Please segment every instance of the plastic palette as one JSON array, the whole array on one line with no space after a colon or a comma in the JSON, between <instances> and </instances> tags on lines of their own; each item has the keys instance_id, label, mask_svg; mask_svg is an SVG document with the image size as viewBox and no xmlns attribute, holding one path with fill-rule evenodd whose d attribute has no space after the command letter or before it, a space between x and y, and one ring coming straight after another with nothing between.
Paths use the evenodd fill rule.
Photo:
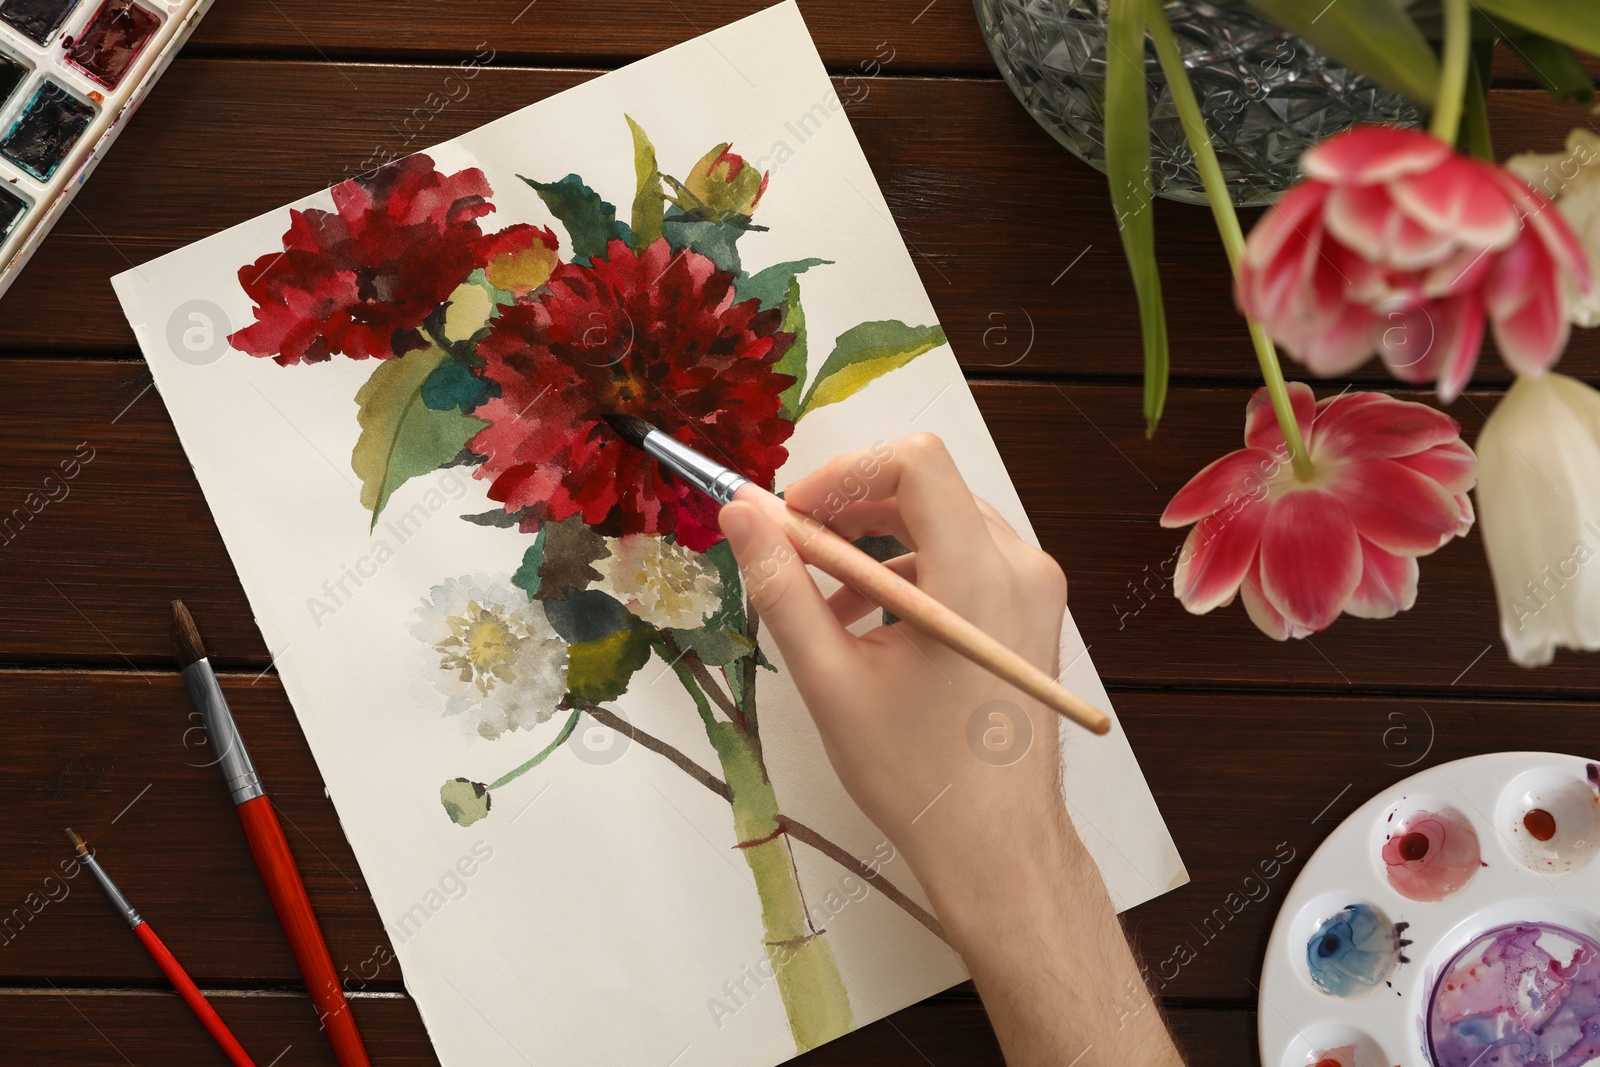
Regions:
<instances>
[{"instance_id":1,"label":"plastic palette","mask_svg":"<svg viewBox=\"0 0 1600 1067\"><path fill-rule=\"evenodd\" d=\"M0 0L0 294L7 288L199 20L212 0Z\"/></svg>"},{"instance_id":2,"label":"plastic palette","mask_svg":"<svg viewBox=\"0 0 1600 1067\"><path fill-rule=\"evenodd\" d=\"M1264 1067L1600 1067L1600 861L1600 769L1592 759L1545 753L1501 753L1452 762L1415 775L1373 798L1343 822L1313 855L1284 901L1270 940L1260 988L1259 1038Z\"/></svg>"}]
</instances>

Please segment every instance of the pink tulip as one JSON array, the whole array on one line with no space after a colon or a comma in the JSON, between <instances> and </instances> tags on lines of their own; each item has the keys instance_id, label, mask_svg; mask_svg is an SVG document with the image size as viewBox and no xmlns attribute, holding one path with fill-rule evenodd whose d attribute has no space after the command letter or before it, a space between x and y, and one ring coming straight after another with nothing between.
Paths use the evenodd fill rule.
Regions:
<instances>
[{"instance_id":1,"label":"pink tulip","mask_svg":"<svg viewBox=\"0 0 1600 1067\"><path fill-rule=\"evenodd\" d=\"M1299 638L1328 627L1342 611L1360 618L1387 618L1414 605L1419 574L1417 560L1470 529L1474 516L1468 493L1476 481L1476 459L1455 420L1431 408L1373 392L1347 393L1317 403L1306 384L1290 383L1290 399L1315 471L1309 481L1298 478L1265 388L1257 390L1247 408L1245 447L1206 466L1171 500L1160 520L1169 529L1193 524L1173 575L1176 595L1190 613L1203 614L1230 603L1240 592L1251 620L1273 639Z\"/></svg>"},{"instance_id":2,"label":"pink tulip","mask_svg":"<svg viewBox=\"0 0 1600 1067\"><path fill-rule=\"evenodd\" d=\"M1450 403L1469 382L1477 360L1487 316L1505 362L1520 375L1535 376L1552 367L1564 349L1569 327L1563 273L1583 292L1590 290L1590 268L1580 245L1561 213L1529 186L1500 167L1455 153L1447 144L1421 131L1373 125L1354 128L1317 144L1301 158L1307 178L1287 191L1250 234L1237 279L1237 305L1318 376L1345 375L1377 352L1397 378L1413 383L1436 381L1440 399Z\"/></svg>"}]
</instances>

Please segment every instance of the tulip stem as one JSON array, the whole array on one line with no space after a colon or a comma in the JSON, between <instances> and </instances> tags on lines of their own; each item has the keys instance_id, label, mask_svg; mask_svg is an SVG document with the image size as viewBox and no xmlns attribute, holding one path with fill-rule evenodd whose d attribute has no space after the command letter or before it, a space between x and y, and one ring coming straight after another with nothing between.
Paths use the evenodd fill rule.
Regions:
<instances>
[{"instance_id":1,"label":"tulip stem","mask_svg":"<svg viewBox=\"0 0 1600 1067\"><path fill-rule=\"evenodd\" d=\"M1471 37L1470 0L1443 0L1444 26L1443 57L1439 88L1430 128L1432 134L1454 146L1457 140L1463 109L1470 56Z\"/></svg>"},{"instance_id":2,"label":"tulip stem","mask_svg":"<svg viewBox=\"0 0 1600 1067\"><path fill-rule=\"evenodd\" d=\"M1174 35L1166 17L1162 0L1147 0L1147 26L1199 173L1233 272L1237 274L1245 249L1245 238L1218 159ZM1315 471L1289 397L1287 386L1274 344L1260 324L1246 316L1249 330L1263 377L1297 477L1308 481Z\"/></svg>"}]
</instances>

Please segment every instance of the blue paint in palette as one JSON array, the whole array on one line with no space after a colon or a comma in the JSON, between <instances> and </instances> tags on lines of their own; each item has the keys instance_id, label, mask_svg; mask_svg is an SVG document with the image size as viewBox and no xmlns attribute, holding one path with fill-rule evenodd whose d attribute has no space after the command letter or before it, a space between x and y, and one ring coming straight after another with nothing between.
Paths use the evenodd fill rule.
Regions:
<instances>
[{"instance_id":1,"label":"blue paint in palette","mask_svg":"<svg viewBox=\"0 0 1600 1067\"><path fill-rule=\"evenodd\" d=\"M1409 962L1402 951L1411 942L1402 938L1407 924L1394 924L1380 911L1366 904L1357 903L1344 908L1318 926L1307 944L1307 960L1310 977L1319 990L1333 997L1348 998L1365 995L1383 983L1398 964Z\"/></svg>"},{"instance_id":2,"label":"blue paint in palette","mask_svg":"<svg viewBox=\"0 0 1600 1067\"><path fill-rule=\"evenodd\" d=\"M74 96L53 81L46 81L39 88L26 108L0 142L0 154L42 181L48 181L93 119L96 108Z\"/></svg>"}]
</instances>

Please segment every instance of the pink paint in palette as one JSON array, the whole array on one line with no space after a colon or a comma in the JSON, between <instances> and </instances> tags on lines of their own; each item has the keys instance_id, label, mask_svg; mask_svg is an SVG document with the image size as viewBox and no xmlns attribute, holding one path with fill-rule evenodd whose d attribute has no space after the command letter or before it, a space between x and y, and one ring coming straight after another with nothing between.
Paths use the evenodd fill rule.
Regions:
<instances>
[{"instance_id":1,"label":"pink paint in palette","mask_svg":"<svg viewBox=\"0 0 1600 1067\"><path fill-rule=\"evenodd\" d=\"M1259 1038L1263 1067L1600 1067L1600 863L1591 863L1600 848L1600 762L1546 753L1501 753L1441 765L1394 785L1347 818L1312 856L1284 903L1270 940L1260 988Z\"/></svg>"},{"instance_id":2,"label":"pink paint in palette","mask_svg":"<svg viewBox=\"0 0 1600 1067\"><path fill-rule=\"evenodd\" d=\"M0 0L0 295L7 288L202 16L212 0Z\"/></svg>"}]
</instances>

